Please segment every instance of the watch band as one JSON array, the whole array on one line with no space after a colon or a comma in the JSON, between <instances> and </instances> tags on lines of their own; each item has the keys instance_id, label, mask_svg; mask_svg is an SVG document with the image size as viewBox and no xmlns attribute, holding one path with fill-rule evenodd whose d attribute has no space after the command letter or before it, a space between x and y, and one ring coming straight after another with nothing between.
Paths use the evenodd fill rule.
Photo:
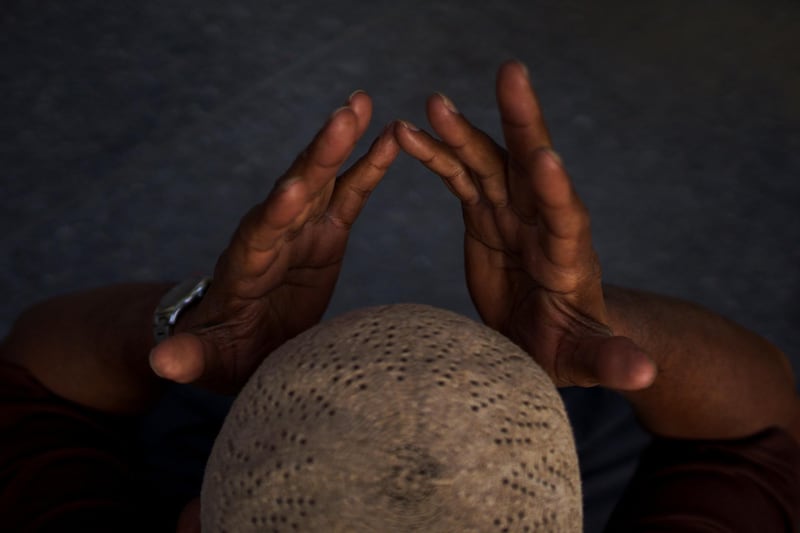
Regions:
<instances>
[{"instance_id":1,"label":"watch band","mask_svg":"<svg viewBox=\"0 0 800 533\"><path fill-rule=\"evenodd\" d=\"M157 344L171 336L178 319L185 309L203 297L212 281L210 277L192 278L177 285L168 291L161 299L155 311L153 321L153 330L154 338Z\"/></svg>"}]
</instances>

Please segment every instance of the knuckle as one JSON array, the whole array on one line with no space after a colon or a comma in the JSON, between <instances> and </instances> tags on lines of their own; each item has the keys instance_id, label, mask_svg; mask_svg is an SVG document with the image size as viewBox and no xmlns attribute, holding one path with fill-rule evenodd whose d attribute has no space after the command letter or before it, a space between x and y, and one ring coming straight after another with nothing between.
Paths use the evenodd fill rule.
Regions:
<instances>
[{"instance_id":1,"label":"knuckle","mask_svg":"<svg viewBox=\"0 0 800 533\"><path fill-rule=\"evenodd\" d=\"M388 169L390 165L385 163L378 162L372 157L370 157L365 160L365 164L371 169L375 172L381 173L385 173Z\"/></svg>"},{"instance_id":2,"label":"knuckle","mask_svg":"<svg viewBox=\"0 0 800 533\"><path fill-rule=\"evenodd\" d=\"M355 184L349 184L347 187L349 191L359 197L362 201L366 201L370 195L372 191L372 189L364 187L361 187Z\"/></svg>"},{"instance_id":3,"label":"knuckle","mask_svg":"<svg viewBox=\"0 0 800 533\"><path fill-rule=\"evenodd\" d=\"M334 226L342 230L349 231L352 227L354 223L344 218L344 217L327 214L326 219Z\"/></svg>"},{"instance_id":4,"label":"knuckle","mask_svg":"<svg viewBox=\"0 0 800 533\"><path fill-rule=\"evenodd\" d=\"M443 177L448 180L453 181L465 177L467 177L467 173L464 167L460 165L454 165L450 170L444 173Z\"/></svg>"}]
</instances>

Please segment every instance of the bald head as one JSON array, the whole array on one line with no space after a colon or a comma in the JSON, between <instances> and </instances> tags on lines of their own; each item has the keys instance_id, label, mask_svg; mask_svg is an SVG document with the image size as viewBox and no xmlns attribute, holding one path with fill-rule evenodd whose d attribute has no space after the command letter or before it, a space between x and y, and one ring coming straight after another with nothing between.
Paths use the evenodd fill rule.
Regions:
<instances>
[{"instance_id":1,"label":"bald head","mask_svg":"<svg viewBox=\"0 0 800 533\"><path fill-rule=\"evenodd\" d=\"M544 371L508 339L487 327L454 313L420 305L394 305L356 311L317 326L282 346L264 361L237 398L214 445L202 488L202 522L203 532L290 531L499 531L581 531L581 488L574 442L561 399Z\"/></svg>"}]
</instances>

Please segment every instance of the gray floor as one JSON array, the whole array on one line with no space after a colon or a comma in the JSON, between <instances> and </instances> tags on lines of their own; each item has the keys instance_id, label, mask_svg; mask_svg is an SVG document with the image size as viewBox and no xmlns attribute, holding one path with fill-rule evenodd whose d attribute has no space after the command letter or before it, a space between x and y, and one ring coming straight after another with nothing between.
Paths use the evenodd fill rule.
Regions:
<instances>
[{"instance_id":1,"label":"gray floor","mask_svg":"<svg viewBox=\"0 0 800 533\"><path fill-rule=\"evenodd\" d=\"M686 1L609 0L601 7L589 0L464 2L448 1L369 2L143 1L129 3L82 0L68 2L7 0L0 14L0 244L0 335L27 304L60 292L121 280L180 279L191 273L209 271L242 213L263 195L330 112L358 87L375 96L376 114L370 137L392 118L403 117L424 126L423 101L431 90L445 91L469 118L495 135L499 132L493 97L494 71L502 60L514 56L529 64L557 143L592 214L594 232L607 280L694 299L764 334L786 352L800 371L800 275L800 4L787 0ZM329 314L371 304L416 300L474 315L463 281L460 210L444 187L414 162L402 157L375 193L353 233L348 259ZM586 529L597 528L605 511L596 511Z\"/></svg>"}]
</instances>

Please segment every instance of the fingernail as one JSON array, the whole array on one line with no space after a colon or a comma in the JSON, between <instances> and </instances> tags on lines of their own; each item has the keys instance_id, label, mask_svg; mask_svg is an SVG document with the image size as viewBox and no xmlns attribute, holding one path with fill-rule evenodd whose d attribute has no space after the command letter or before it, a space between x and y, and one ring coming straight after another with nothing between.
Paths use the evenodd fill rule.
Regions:
<instances>
[{"instance_id":1,"label":"fingernail","mask_svg":"<svg viewBox=\"0 0 800 533\"><path fill-rule=\"evenodd\" d=\"M350 94L347 100L348 102L352 102L353 98L358 94L361 93L365 93L367 92L361 89L357 89Z\"/></svg>"},{"instance_id":2,"label":"fingernail","mask_svg":"<svg viewBox=\"0 0 800 533\"><path fill-rule=\"evenodd\" d=\"M420 131L420 129L415 126L411 123L404 120L400 120L399 122L402 126L411 131L416 132Z\"/></svg>"},{"instance_id":3,"label":"fingernail","mask_svg":"<svg viewBox=\"0 0 800 533\"><path fill-rule=\"evenodd\" d=\"M288 190L291 187L296 183L300 181L301 177L299 176L293 176L288 178L284 179L278 183L278 189L282 191Z\"/></svg>"},{"instance_id":4,"label":"fingernail","mask_svg":"<svg viewBox=\"0 0 800 533\"><path fill-rule=\"evenodd\" d=\"M563 159L561 157L557 152L550 148L543 148L542 150L549 154L550 156L558 165L563 167L564 165Z\"/></svg>"},{"instance_id":5,"label":"fingernail","mask_svg":"<svg viewBox=\"0 0 800 533\"><path fill-rule=\"evenodd\" d=\"M446 96L442 93L438 92L437 93L442 100L443 103L447 109L453 113L458 114L459 112L458 110L452 101Z\"/></svg>"},{"instance_id":6,"label":"fingernail","mask_svg":"<svg viewBox=\"0 0 800 533\"><path fill-rule=\"evenodd\" d=\"M333 119L335 116L341 112L346 109L350 109L349 106L341 106L332 112L329 118L329 119Z\"/></svg>"},{"instance_id":7,"label":"fingernail","mask_svg":"<svg viewBox=\"0 0 800 533\"><path fill-rule=\"evenodd\" d=\"M382 130L380 135L378 136L383 136L392 131L396 122L395 120L392 120L387 123L386 124Z\"/></svg>"},{"instance_id":8,"label":"fingernail","mask_svg":"<svg viewBox=\"0 0 800 533\"><path fill-rule=\"evenodd\" d=\"M521 61L517 60L517 62L520 66L522 69L524 74L527 79L530 79L530 76L529 71L526 65Z\"/></svg>"}]
</instances>

